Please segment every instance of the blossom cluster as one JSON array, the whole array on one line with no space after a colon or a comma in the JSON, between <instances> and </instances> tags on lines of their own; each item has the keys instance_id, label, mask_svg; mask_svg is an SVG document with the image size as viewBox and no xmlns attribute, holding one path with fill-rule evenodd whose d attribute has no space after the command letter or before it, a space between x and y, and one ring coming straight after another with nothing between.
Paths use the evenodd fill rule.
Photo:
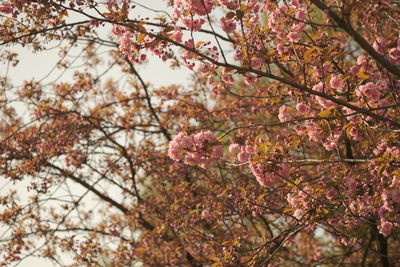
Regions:
<instances>
[{"instance_id":1,"label":"blossom cluster","mask_svg":"<svg viewBox=\"0 0 400 267\"><path fill-rule=\"evenodd\" d=\"M242 146L236 143L234 143L229 146L229 151L234 153L236 152L238 153L237 158L240 163L245 163L250 161L249 166L252 173L256 178L257 181L261 186L266 187L272 184L280 178L286 178L289 174L289 165L285 163L275 165L274 168L267 168L267 165L263 162L251 162L251 157L257 153L257 147L250 145L244 145Z\"/></svg>"},{"instance_id":2,"label":"blossom cluster","mask_svg":"<svg viewBox=\"0 0 400 267\"><path fill-rule=\"evenodd\" d=\"M218 143L216 138L212 132L208 131L203 131L191 135L187 135L181 132L170 142L168 153L169 157L174 160L177 161L183 160L185 164L192 165L198 165L204 168L209 168L212 162L218 161L222 158L223 154L223 146Z\"/></svg>"},{"instance_id":3,"label":"blossom cluster","mask_svg":"<svg viewBox=\"0 0 400 267\"><path fill-rule=\"evenodd\" d=\"M146 54L140 54L139 51L137 44L134 43L132 39L132 33L128 30L124 30L122 31L117 28L113 29L113 33L119 36L121 36L120 40L119 49L126 58L131 62L135 62L140 63L146 60Z\"/></svg>"}]
</instances>

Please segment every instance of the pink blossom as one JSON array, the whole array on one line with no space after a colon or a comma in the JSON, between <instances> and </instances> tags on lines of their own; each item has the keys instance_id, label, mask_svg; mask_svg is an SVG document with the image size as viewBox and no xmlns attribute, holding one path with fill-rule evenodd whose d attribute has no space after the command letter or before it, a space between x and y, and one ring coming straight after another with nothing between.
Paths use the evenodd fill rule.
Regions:
<instances>
[{"instance_id":1,"label":"pink blossom","mask_svg":"<svg viewBox=\"0 0 400 267\"><path fill-rule=\"evenodd\" d=\"M398 48L393 48L389 50L389 57L393 63L398 64L400 64L400 49Z\"/></svg>"},{"instance_id":2,"label":"pink blossom","mask_svg":"<svg viewBox=\"0 0 400 267\"><path fill-rule=\"evenodd\" d=\"M183 35L182 31L179 27L175 27L174 29L174 33L172 35L172 39L175 41L180 43L181 41L182 43L182 37Z\"/></svg>"},{"instance_id":3,"label":"pink blossom","mask_svg":"<svg viewBox=\"0 0 400 267\"><path fill-rule=\"evenodd\" d=\"M279 108L279 112L278 117L281 122L286 122L291 120L292 118L290 114L288 112L288 108L284 105Z\"/></svg>"},{"instance_id":4,"label":"pink blossom","mask_svg":"<svg viewBox=\"0 0 400 267\"><path fill-rule=\"evenodd\" d=\"M391 233L393 226L393 224L389 222L382 220L381 219L381 223L379 227L378 226L379 230L379 233L385 236L386 237Z\"/></svg>"},{"instance_id":5,"label":"pink blossom","mask_svg":"<svg viewBox=\"0 0 400 267\"><path fill-rule=\"evenodd\" d=\"M3 2L0 6L0 13L9 14L13 12L13 5L11 3Z\"/></svg>"},{"instance_id":6,"label":"pink blossom","mask_svg":"<svg viewBox=\"0 0 400 267\"><path fill-rule=\"evenodd\" d=\"M322 82L319 82L319 83L313 86L312 90L318 92L322 92L323 90L323 86Z\"/></svg>"},{"instance_id":7,"label":"pink blossom","mask_svg":"<svg viewBox=\"0 0 400 267\"><path fill-rule=\"evenodd\" d=\"M120 28L122 27L113 27L112 32L114 34L118 36L122 35L124 31Z\"/></svg>"},{"instance_id":8,"label":"pink blossom","mask_svg":"<svg viewBox=\"0 0 400 267\"><path fill-rule=\"evenodd\" d=\"M348 73L353 76L356 76L359 71L360 71L360 66L354 66L350 67L350 68Z\"/></svg>"},{"instance_id":9,"label":"pink blossom","mask_svg":"<svg viewBox=\"0 0 400 267\"><path fill-rule=\"evenodd\" d=\"M222 30L227 33L232 33L236 28L236 24L235 22L224 17L223 17L220 19Z\"/></svg>"},{"instance_id":10,"label":"pink blossom","mask_svg":"<svg viewBox=\"0 0 400 267\"><path fill-rule=\"evenodd\" d=\"M357 188L357 181L353 179L349 179L347 183L348 186L350 190L350 193L353 194L356 192Z\"/></svg>"},{"instance_id":11,"label":"pink blossom","mask_svg":"<svg viewBox=\"0 0 400 267\"><path fill-rule=\"evenodd\" d=\"M330 151L334 150L337 146L338 145L334 142L326 141L328 142L324 142L323 144L324 148L328 151Z\"/></svg>"},{"instance_id":12,"label":"pink blossom","mask_svg":"<svg viewBox=\"0 0 400 267\"><path fill-rule=\"evenodd\" d=\"M303 31L306 26L306 24L304 23L297 23L299 24L295 24L292 28L292 31L296 33L298 33L302 31Z\"/></svg>"},{"instance_id":13,"label":"pink blossom","mask_svg":"<svg viewBox=\"0 0 400 267\"><path fill-rule=\"evenodd\" d=\"M252 58L251 63L251 64L253 68L260 69L261 66L263 62L264 61L260 58Z\"/></svg>"},{"instance_id":14,"label":"pink blossom","mask_svg":"<svg viewBox=\"0 0 400 267\"><path fill-rule=\"evenodd\" d=\"M245 152L251 154L252 154L256 153L256 149L255 147L250 145L246 145L244 148Z\"/></svg>"},{"instance_id":15,"label":"pink blossom","mask_svg":"<svg viewBox=\"0 0 400 267\"><path fill-rule=\"evenodd\" d=\"M188 18L184 18L183 17L182 22L187 29L195 31L199 31L204 23L205 23L205 20L201 19L194 19Z\"/></svg>"},{"instance_id":16,"label":"pink blossom","mask_svg":"<svg viewBox=\"0 0 400 267\"><path fill-rule=\"evenodd\" d=\"M305 13L303 9L297 9L295 16L295 18L299 20L304 21L305 17Z\"/></svg>"},{"instance_id":17,"label":"pink blossom","mask_svg":"<svg viewBox=\"0 0 400 267\"><path fill-rule=\"evenodd\" d=\"M211 214L208 209L204 209L206 210L203 210L201 214L202 218L206 220L207 222L211 222L212 219Z\"/></svg>"},{"instance_id":18,"label":"pink blossom","mask_svg":"<svg viewBox=\"0 0 400 267\"><path fill-rule=\"evenodd\" d=\"M230 144L229 149L229 151L233 153L234 152L238 152L240 149L240 145L236 143L232 144Z\"/></svg>"},{"instance_id":19,"label":"pink blossom","mask_svg":"<svg viewBox=\"0 0 400 267\"><path fill-rule=\"evenodd\" d=\"M377 38L377 39L373 44L373 48L379 53L383 53L383 49L385 48L386 44L386 40L382 38Z\"/></svg>"},{"instance_id":20,"label":"pink blossom","mask_svg":"<svg viewBox=\"0 0 400 267\"><path fill-rule=\"evenodd\" d=\"M327 220L328 224L335 225L337 225L340 221L340 219L336 217L335 218L331 218Z\"/></svg>"},{"instance_id":21,"label":"pink blossom","mask_svg":"<svg viewBox=\"0 0 400 267\"><path fill-rule=\"evenodd\" d=\"M244 80L245 84L248 85L257 84L259 82L259 78L258 77L246 76L245 75Z\"/></svg>"},{"instance_id":22,"label":"pink blossom","mask_svg":"<svg viewBox=\"0 0 400 267\"><path fill-rule=\"evenodd\" d=\"M123 34L121 40L120 38L119 50L123 53L129 54L130 53L133 42L132 43L131 36L132 36L131 32L127 31L126 30Z\"/></svg>"},{"instance_id":23,"label":"pink blossom","mask_svg":"<svg viewBox=\"0 0 400 267\"><path fill-rule=\"evenodd\" d=\"M299 40L299 36L298 32L290 32L287 36L291 42L297 42Z\"/></svg>"},{"instance_id":24,"label":"pink blossom","mask_svg":"<svg viewBox=\"0 0 400 267\"><path fill-rule=\"evenodd\" d=\"M290 3L292 5L296 7L297 8L301 7L301 4L299 0L291 0Z\"/></svg>"},{"instance_id":25,"label":"pink blossom","mask_svg":"<svg viewBox=\"0 0 400 267\"><path fill-rule=\"evenodd\" d=\"M270 185L278 179L278 177L274 174L265 172L265 169L263 164L262 163L258 163L256 164L250 163L250 168L257 181L261 186L266 187Z\"/></svg>"},{"instance_id":26,"label":"pink blossom","mask_svg":"<svg viewBox=\"0 0 400 267\"><path fill-rule=\"evenodd\" d=\"M356 141L360 141L362 139L360 134L356 127L353 126L349 132L349 135Z\"/></svg>"},{"instance_id":27,"label":"pink blossom","mask_svg":"<svg viewBox=\"0 0 400 267\"><path fill-rule=\"evenodd\" d=\"M212 153L213 159L218 160L223 157L223 147L222 145L218 145L214 147L213 154Z\"/></svg>"},{"instance_id":28,"label":"pink blossom","mask_svg":"<svg viewBox=\"0 0 400 267\"><path fill-rule=\"evenodd\" d=\"M204 142L206 142L210 143L215 141L216 139L212 132L208 131L204 132L200 132L196 134L193 136L195 144L199 146L205 145L204 144Z\"/></svg>"},{"instance_id":29,"label":"pink blossom","mask_svg":"<svg viewBox=\"0 0 400 267\"><path fill-rule=\"evenodd\" d=\"M380 142L377 146L373 151L374 155L376 155L376 156L380 154L386 150L387 146L387 142L385 140L384 142Z\"/></svg>"},{"instance_id":30,"label":"pink blossom","mask_svg":"<svg viewBox=\"0 0 400 267\"><path fill-rule=\"evenodd\" d=\"M284 49L283 45L279 43L279 44L276 45L277 50L280 55L282 55L284 53Z\"/></svg>"},{"instance_id":31,"label":"pink blossom","mask_svg":"<svg viewBox=\"0 0 400 267\"><path fill-rule=\"evenodd\" d=\"M186 164L191 165L201 164L205 159L200 152L194 152L192 153L188 153L186 154L184 159Z\"/></svg>"},{"instance_id":32,"label":"pink blossom","mask_svg":"<svg viewBox=\"0 0 400 267\"><path fill-rule=\"evenodd\" d=\"M293 214L294 217L299 220L303 217L304 213L304 211L300 209L296 209Z\"/></svg>"},{"instance_id":33,"label":"pink blossom","mask_svg":"<svg viewBox=\"0 0 400 267\"><path fill-rule=\"evenodd\" d=\"M400 189L396 189L392 191L391 194L391 198L392 198L394 202L399 203L400 203Z\"/></svg>"},{"instance_id":34,"label":"pink blossom","mask_svg":"<svg viewBox=\"0 0 400 267\"><path fill-rule=\"evenodd\" d=\"M357 64L359 65L363 65L367 63L367 60L365 56L359 56L357 59Z\"/></svg>"},{"instance_id":35,"label":"pink blossom","mask_svg":"<svg viewBox=\"0 0 400 267\"><path fill-rule=\"evenodd\" d=\"M331 87L337 89L343 89L345 84L344 83L341 77L337 75L332 75L330 82Z\"/></svg>"},{"instance_id":36,"label":"pink blossom","mask_svg":"<svg viewBox=\"0 0 400 267\"><path fill-rule=\"evenodd\" d=\"M215 137L212 132L206 131L208 132L200 132L196 134L188 136L183 133L179 133L170 143L168 153L169 157L175 161L184 160L185 163L191 165L199 165L204 168L208 168L213 161L217 161L223 157L223 149L222 145L213 145L216 141Z\"/></svg>"},{"instance_id":37,"label":"pink blossom","mask_svg":"<svg viewBox=\"0 0 400 267\"><path fill-rule=\"evenodd\" d=\"M375 84L371 82L366 83L366 84L359 87L359 91L372 101L375 102L378 100L379 100L379 92L376 87L376 84Z\"/></svg>"},{"instance_id":38,"label":"pink blossom","mask_svg":"<svg viewBox=\"0 0 400 267\"><path fill-rule=\"evenodd\" d=\"M326 198L329 200L332 200L334 196L334 193L333 189L329 189L326 194Z\"/></svg>"},{"instance_id":39,"label":"pink blossom","mask_svg":"<svg viewBox=\"0 0 400 267\"><path fill-rule=\"evenodd\" d=\"M213 7L212 1L210 0L177 0L173 2L176 8L182 7L192 13L199 15L206 15L210 13Z\"/></svg>"},{"instance_id":40,"label":"pink blossom","mask_svg":"<svg viewBox=\"0 0 400 267\"><path fill-rule=\"evenodd\" d=\"M289 176L290 172L290 165L286 163L282 163L277 166L278 167L276 173L280 176L285 178Z\"/></svg>"},{"instance_id":41,"label":"pink blossom","mask_svg":"<svg viewBox=\"0 0 400 267\"><path fill-rule=\"evenodd\" d=\"M301 126L299 125L295 125L293 128L296 132L298 135L303 135L304 132Z\"/></svg>"},{"instance_id":42,"label":"pink blossom","mask_svg":"<svg viewBox=\"0 0 400 267\"><path fill-rule=\"evenodd\" d=\"M243 151L239 153L238 156L238 161L242 163L249 161L250 157L250 156L247 152Z\"/></svg>"},{"instance_id":43,"label":"pink blossom","mask_svg":"<svg viewBox=\"0 0 400 267\"><path fill-rule=\"evenodd\" d=\"M305 123L307 131L310 140L315 141L313 142L318 142L321 140L321 136L319 132L319 128L316 122L312 121L313 120L309 120Z\"/></svg>"},{"instance_id":44,"label":"pink blossom","mask_svg":"<svg viewBox=\"0 0 400 267\"><path fill-rule=\"evenodd\" d=\"M233 79L232 75L227 75L229 76L224 76L221 78L225 83L232 84L234 83L234 77Z\"/></svg>"},{"instance_id":45,"label":"pink blossom","mask_svg":"<svg viewBox=\"0 0 400 267\"><path fill-rule=\"evenodd\" d=\"M301 113L308 113L310 109L309 108L306 104L302 103L300 103L296 105L296 109Z\"/></svg>"},{"instance_id":46,"label":"pink blossom","mask_svg":"<svg viewBox=\"0 0 400 267\"><path fill-rule=\"evenodd\" d=\"M378 211L378 214L381 219L384 219L387 215L387 210L385 206L381 206Z\"/></svg>"},{"instance_id":47,"label":"pink blossom","mask_svg":"<svg viewBox=\"0 0 400 267\"><path fill-rule=\"evenodd\" d=\"M173 21L176 22L178 21L181 15L179 9L175 7L174 9L173 7Z\"/></svg>"},{"instance_id":48,"label":"pink blossom","mask_svg":"<svg viewBox=\"0 0 400 267\"><path fill-rule=\"evenodd\" d=\"M235 10L239 8L239 4L238 0L216 0L220 3L219 4L227 7L232 10Z\"/></svg>"}]
</instances>

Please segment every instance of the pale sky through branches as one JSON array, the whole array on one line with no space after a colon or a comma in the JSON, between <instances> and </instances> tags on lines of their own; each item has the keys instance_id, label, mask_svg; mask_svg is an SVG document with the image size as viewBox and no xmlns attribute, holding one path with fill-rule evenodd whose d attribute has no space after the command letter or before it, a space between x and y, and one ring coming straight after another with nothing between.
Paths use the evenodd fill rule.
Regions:
<instances>
[{"instance_id":1,"label":"pale sky through branches","mask_svg":"<svg viewBox=\"0 0 400 267\"><path fill-rule=\"evenodd\" d=\"M8 50L18 54L19 64L15 67L8 67L0 64L0 75L7 75L9 82L16 86L21 86L24 81L35 80L46 86L58 82L63 81L67 82L72 79L73 71L80 71L79 53L81 52L78 47L72 52L70 56L77 56L76 60L71 69L66 70L55 67L59 58L59 51L62 43L53 42L47 45L49 49L41 52L33 53L28 46L22 47L23 46L2 47L1 49ZM138 71L144 80L149 83L154 87L158 87L173 84L185 85L189 83L192 73L185 68L173 69L165 62L153 55L148 55L148 63L137 66ZM167 10L164 0L153 0L149 1L136 1L138 4L131 17L141 16L141 18L161 16L166 13L156 11L163 11ZM11 188L17 189L21 199L28 198L30 194L26 189L28 184L24 182L19 182L14 186L8 181L3 180L0 184L0 193L7 191ZM58 266L48 260L31 256L19 263L17 266L24 267L49 267ZM117 80L121 80L122 76L117 70L112 69L104 76ZM17 113L22 115L26 114L26 107L16 102L15 106ZM107 24L100 33L106 38L110 36L111 26ZM86 19L81 16L76 14L69 14L70 22L74 22ZM99 73L101 73L113 63L105 61L99 68ZM96 196L92 195L85 200L90 204L95 205L91 203L97 200ZM122 79L120 86L126 86ZM103 48L105 53L111 48ZM74 186L75 190L79 190L79 186ZM143 8L145 4L149 9ZM30 118L25 117L27 122ZM69 261L67 256L64 260Z\"/></svg>"}]
</instances>

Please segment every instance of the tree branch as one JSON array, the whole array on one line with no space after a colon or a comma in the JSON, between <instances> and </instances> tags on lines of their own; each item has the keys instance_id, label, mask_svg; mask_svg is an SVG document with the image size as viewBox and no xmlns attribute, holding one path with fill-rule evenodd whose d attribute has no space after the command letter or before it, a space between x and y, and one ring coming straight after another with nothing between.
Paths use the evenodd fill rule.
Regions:
<instances>
[{"instance_id":1,"label":"tree branch","mask_svg":"<svg viewBox=\"0 0 400 267\"><path fill-rule=\"evenodd\" d=\"M323 11L327 11L327 13L332 20L341 28L349 34L360 46L362 48L373 58L390 72L400 77L400 69L394 64L390 62L383 56L377 52L375 50L358 32L354 30L349 21L348 22L341 18L331 9L320 0L311 0L311 2L317 6L317 7Z\"/></svg>"}]
</instances>

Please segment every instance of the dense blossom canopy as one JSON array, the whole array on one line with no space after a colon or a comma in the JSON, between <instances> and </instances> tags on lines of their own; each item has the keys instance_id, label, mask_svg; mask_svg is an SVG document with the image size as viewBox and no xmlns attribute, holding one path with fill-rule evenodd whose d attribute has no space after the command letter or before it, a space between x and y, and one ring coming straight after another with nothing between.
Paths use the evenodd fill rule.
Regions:
<instances>
[{"instance_id":1,"label":"dense blossom canopy","mask_svg":"<svg viewBox=\"0 0 400 267\"><path fill-rule=\"evenodd\" d=\"M0 60L7 71L0 74L0 137L0 180L12 182L0 191L0 266L12 266L32 256L45 257L60 266L373 266L393 266L400 261L400 104L400 3L392 0L159 0L160 10L144 6L139 1L119 0L96 1L5 0L0 3ZM60 58L55 68L63 71L63 79L45 83L38 77L23 82L22 86L15 85L7 73L25 59L16 52L20 47L33 53L46 53L58 47ZM185 68L193 73L192 82L156 87L142 77L139 66L157 64L156 60L170 64L170 69ZM123 82L111 73L123 74ZM28 195L21 193L21 186L28 189Z\"/></svg>"}]
</instances>

